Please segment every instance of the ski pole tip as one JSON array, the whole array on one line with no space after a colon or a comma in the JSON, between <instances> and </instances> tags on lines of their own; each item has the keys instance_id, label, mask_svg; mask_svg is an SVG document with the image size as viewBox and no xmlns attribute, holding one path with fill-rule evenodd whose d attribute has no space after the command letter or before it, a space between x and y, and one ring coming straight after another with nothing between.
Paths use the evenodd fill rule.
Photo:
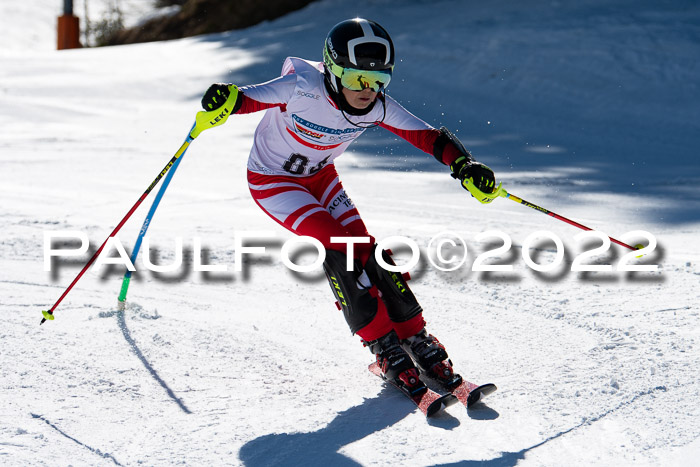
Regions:
<instances>
[{"instance_id":1,"label":"ski pole tip","mask_svg":"<svg viewBox=\"0 0 700 467\"><path fill-rule=\"evenodd\" d=\"M635 249L640 250L644 248L645 247L641 244L636 244L635 247ZM645 255L638 255L640 256L636 256L636 258L640 258L644 256Z\"/></svg>"},{"instance_id":2,"label":"ski pole tip","mask_svg":"<svg viewBox=\"0 0 700 467\"><path fill-rule=\"evenodd\" d=\"M55 317L51 311L42 310L42 313L43 317L41 323L40 321L40 325L47 321L48 320L54 320Z\"/></svg>"}]
</instances>

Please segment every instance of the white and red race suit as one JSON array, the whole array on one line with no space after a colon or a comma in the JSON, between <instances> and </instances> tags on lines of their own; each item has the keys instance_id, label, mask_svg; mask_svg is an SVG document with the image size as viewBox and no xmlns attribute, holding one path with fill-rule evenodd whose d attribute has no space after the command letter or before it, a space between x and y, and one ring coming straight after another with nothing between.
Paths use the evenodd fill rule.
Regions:
<instances>
[{"instance_id":1,"label":"white and red race suit","mask_svg":"<svg viewBox=\"0 0 700 467\"><path fill-rule=\"evenodd\" d=\"M267 109L255 132L254 142L248 162L248 180L251 193L256 202L270 217L295 234L316 238L327 248L345 252L346 245L329 242L331 237L370 237L370 244L355 244L355 258L366 264L374 242L352 201L343 188L333 162L369 126L376 124L394 133L429 154L434 154L444 164L448 165L459 156L458 150L450 145L435 149L440 132L409 112L389 96L380 97L366 115L352 115L342 112L331 97L324 83L323 64L292 57L284 61L282 76L265 83L240 87L236 113L248 113ZM424 323L420 315L399 327L391 324L385 316L359 334L366 340L372 340L395 328L401 337L412 335L421 330Z\"/></svg>"}]
</instances>

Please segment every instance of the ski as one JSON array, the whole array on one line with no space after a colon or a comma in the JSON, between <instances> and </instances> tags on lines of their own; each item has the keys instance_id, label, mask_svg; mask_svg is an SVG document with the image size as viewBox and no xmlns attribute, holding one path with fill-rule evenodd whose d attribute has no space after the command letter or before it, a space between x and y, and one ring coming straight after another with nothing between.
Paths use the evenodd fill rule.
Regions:
<instances>
[{"instance_id":1,"label":"ski","mask_svg":"<svg viewBox=\"0 0 700 467\"><path fill-rule=\"evenodd\" d=\"M470 408L485 397L497 390L495 384L490 383L478 385L465 380L460 376L455 374L455 378L449 382L445 382L430 376L422 371L421 376L437 384L441 388L447 391L456 397L466 408Z\"/></svg>"},{"instance_id":2,"label":"ski","mask_svg":"<svg viewBox=\"0 0 700 467\"><path fill-rule=\"evenodd\" d=\"M497 388L494 384L490 383L479 385L463 380L461 384L451 390L451 393L457 397L457 398L465 407L470 408L485 397L497 390Z\"/></svg>"},{"instance_id":3,"label":"ski","mask_svg":"<svg viewBox=\"0 0 700 467\"><path fill-rule=\"evenodd\" d=\"M416 405L426 417L430 417L438 413L444 408L454 404L458 401L457 397L450 393L444 395L434 391L426 387L424 391L412 394L404 388L390 380L385 379L382 374L378 364L374 362L368 368L371 373L381 378L399 390L416 404Z\"/></svg>"}]
</instances>

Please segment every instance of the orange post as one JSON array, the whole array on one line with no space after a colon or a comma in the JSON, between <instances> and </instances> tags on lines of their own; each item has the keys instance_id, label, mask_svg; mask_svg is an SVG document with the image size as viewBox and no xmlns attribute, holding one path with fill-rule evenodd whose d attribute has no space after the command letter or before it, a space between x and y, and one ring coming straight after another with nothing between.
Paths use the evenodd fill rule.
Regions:
<instances>
[{"instance_id":1,"label":"orange post","mask_svg":"<svg viewBox=\"0 0 700 467\"><path fill-rule=\"evenodd\" d=\"M57 49L59 50L76 48L80 48L79 35L80 31L79 26L79 18L71 14L65 14L59 17L58 16L57 41Z\"/></svg>"}]
</instances>

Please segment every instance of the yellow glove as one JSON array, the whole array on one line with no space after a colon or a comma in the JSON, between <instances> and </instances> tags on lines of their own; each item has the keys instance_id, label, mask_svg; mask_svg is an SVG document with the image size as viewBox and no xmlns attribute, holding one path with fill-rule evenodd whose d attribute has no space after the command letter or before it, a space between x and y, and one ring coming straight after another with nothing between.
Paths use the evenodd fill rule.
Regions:
<instances>
[{"instance_id":1,"label":"yellow glove","mask_svg":"<svg viewBox=\"0 0 700 467\"><path fill-rule=\"evenodd\" d=\"M470 159L465 156L461 156L450 165L452 172L452 177L459 180L464 188L470 192L478 201L484 204L488 204L501 195L500 194L502 187L500 183L495 189L495 176L493 172L489 167L485 165Z\"/></svg>"},{"instance_id":2,"label":"yellow glove","mask_svg":"<svg viewBox=\"0 0 700 467\"><path fill-rule=\"evenodd\" d=\"M189 135L194 139L203 131L225 123L235 107L237 102L239 93L237 86L231 85L215 84L210 87L202 100L202 104L205 109L208 107L212 109L198 112L196 116L196 126Z\"/></svg>"}]
</instances>

